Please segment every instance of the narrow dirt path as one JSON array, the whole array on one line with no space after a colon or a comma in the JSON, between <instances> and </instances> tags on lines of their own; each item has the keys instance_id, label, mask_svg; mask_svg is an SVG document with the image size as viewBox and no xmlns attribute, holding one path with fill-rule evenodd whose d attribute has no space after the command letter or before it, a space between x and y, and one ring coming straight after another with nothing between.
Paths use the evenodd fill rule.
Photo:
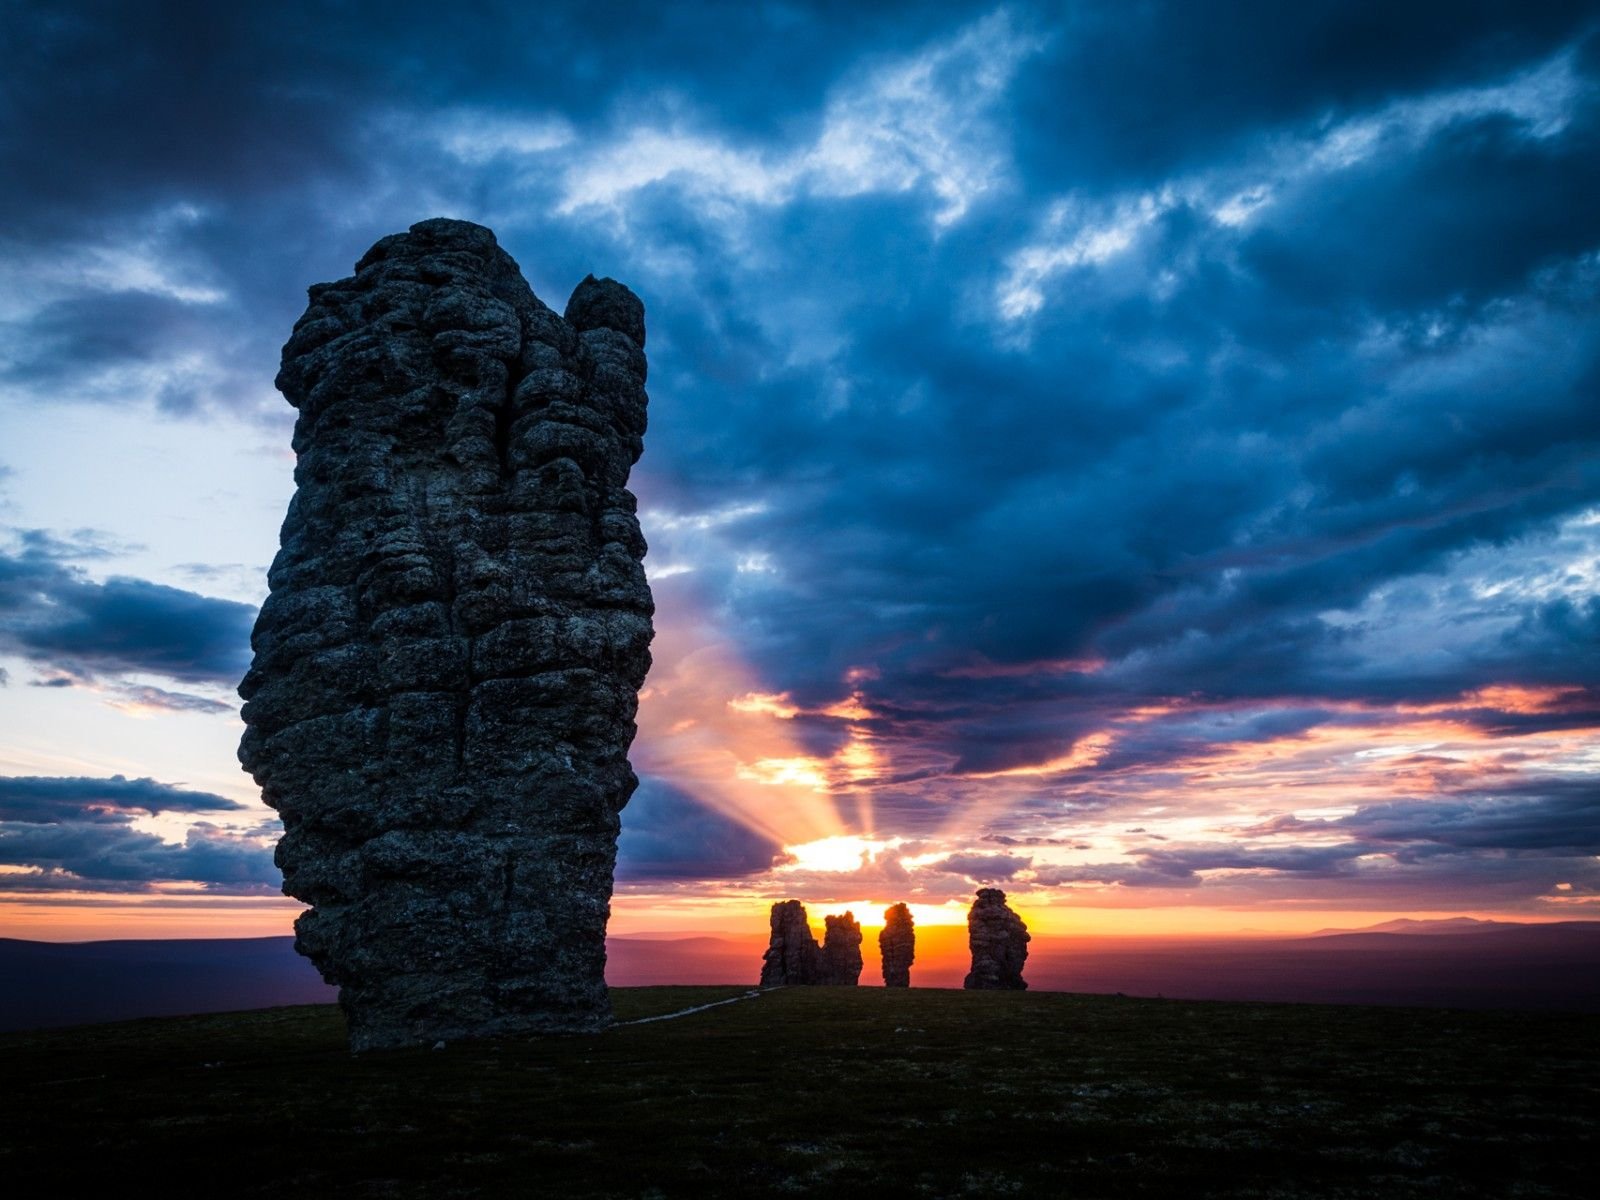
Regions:
<instances>
[{"instance_id":1,"label":"narrow dirt path","mask_svg":"<svg viewBox=\"0 0 1600 1200\"><path fill-rule=\"evenodd\" d=\"M615 1023L611 1028L617 1028L673 1019L725 1005L758 998L762 993L760 989L753 989L742 995L668 1013Z\"/></svg>"}]
</instances>

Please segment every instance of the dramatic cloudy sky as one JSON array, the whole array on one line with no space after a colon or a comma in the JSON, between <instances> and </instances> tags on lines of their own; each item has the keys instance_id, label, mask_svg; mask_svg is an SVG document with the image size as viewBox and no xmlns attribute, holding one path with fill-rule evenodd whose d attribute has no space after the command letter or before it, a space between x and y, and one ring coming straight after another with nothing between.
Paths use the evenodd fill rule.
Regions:
<instances>
[{"instance_id":1,"label":"dramatic cloudy sky","mask_svg":"<svg viewBox=\"0 0 1600 1200\"><path fill-rule=\"evenodd\" d=\"M617 913L628 928L742 923L774 897L941 906L997 881L1048 929L1323 924L1329 913L1594 914L1600 871L1600 4L1097 1L1040 5L163 3L8 4L0 12L0 381L0 924L33 936L286 929L295 906L275 894L274 819L236 766L236 683L292 481L291 412L270 384L308 283L341 277L374 239L436 214L488 223L554 307L588 271L629 282L649 308L652 424L636 479L660 619L634 760L644 782L625 815Z\"/></svg>"}]
</instances>

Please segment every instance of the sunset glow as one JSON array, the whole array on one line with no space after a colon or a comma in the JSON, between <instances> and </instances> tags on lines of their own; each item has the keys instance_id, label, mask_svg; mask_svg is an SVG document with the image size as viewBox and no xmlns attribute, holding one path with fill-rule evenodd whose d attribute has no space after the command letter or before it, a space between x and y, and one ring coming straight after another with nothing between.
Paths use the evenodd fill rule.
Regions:
<instances>
[{"instance_id":1,"label":"sunset glow","mask_svg":"<svg viewBox=\"0 0 1600 1200\"><path fill-rule=\"evenodd\" d=\"M797 846L784 847L785 852L794 861L785 865L787 869L834 872L853 871L859 869L874 858L892 849L895 843L878 843L860 836L840 835Z\"/></svg>"}]
</instances>

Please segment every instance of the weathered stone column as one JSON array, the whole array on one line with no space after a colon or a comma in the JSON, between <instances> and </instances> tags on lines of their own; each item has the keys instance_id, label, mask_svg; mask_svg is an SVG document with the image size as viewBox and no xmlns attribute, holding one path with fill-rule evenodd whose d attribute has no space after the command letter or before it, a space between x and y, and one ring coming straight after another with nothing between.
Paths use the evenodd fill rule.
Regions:
<instances>
[{"instance_id":1,"label":"weathered stone column","mask_svg":"<svg viewBox=\"0 0 1600 1200\"><path fill-rule=\"evenodd\" d=\"M825 920L825 934L822 949L822 969L820 983L833 986L857 986L863 966L861 948L863 937L859 924L850 911L840 915L826 915Z\"/></svg>"},{"instance_id":2,"label":"weathered stone column","mask_svg":"<svg viewBox=\"0 0 1600 1200\"><path fill-rule=\"evenodd\" d=\"M884 911L884 926L878 934L883 978L886 987L910 987L910 969L914 962L915 948L915 932L913 919L907 904L897 903Z\"/></svg>"},{"instance_id":3,"label":"weathered stone column","mask_svg":"<svg viewBox=\"0 0 1600 1200\"><path fill-rule=\"evenodd\" d=\"M772 904L769 919L770 935L768 948L764 954L759 987L814 985L819 981L821 974L821 952L810 929L804 904L797 900L788 900Z\"/></svg>"},{"instance_id":4,"label":"weathered stone column","mask_svg":"<svg viewBox=\"0 0 1600 1200\"><path fill-rule=\"evenodd\" d=\"M1022 974L1028 951L1030 936L1022 919L1007 906L1004 892L999 889L985 888L978 891L968 916L969 942L972 958L971 970L964 980L964 988L974 990L1025 990L1027 986Z\"/></svg>"},{"instance_id":5,"label":"weathered stone column","mask_svg":"<svg viewBox=\"0 0 1600 1200\"><path fill-rule=\"evenodd\" d=\"M584 279L561 317L538 300L488 228L434 219L376 243L347 279L310 288L310 305L286 346L277 385L296 410L296 484L253 638L255 660L241 687L246 727L239 756L285 824L277 854L286 892L313 906L297 920L297 945L339 989L355 1050L538 1030L594 1030L610 1021L604 946L620 812L638 783L627 762L639 689L650 663L652 601L641 565L645 550L626 480L642 449L646 412L643 305L613 280Z\"/></svg>"}]
</instances>

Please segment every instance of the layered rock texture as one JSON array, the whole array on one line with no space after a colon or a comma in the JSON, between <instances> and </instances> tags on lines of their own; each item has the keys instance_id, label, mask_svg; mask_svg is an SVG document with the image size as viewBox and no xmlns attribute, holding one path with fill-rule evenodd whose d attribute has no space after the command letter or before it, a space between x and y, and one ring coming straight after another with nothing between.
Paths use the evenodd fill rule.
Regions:
<instances>
[{"instance_id":1,"label":"layered rock texture","mask_svg":"<svg viewBox=\"0 0 1600 1200\"><path fill-rule=\"evenodd\" d=\"M246 727L239 756L286 827L276 854L287 892L313 906L297 921L297 945L340 990L354 1049L536 1030L594 1030L610 1020L604 946L620 812L637 784L628 762L638 691L650 663L652 601L641 565L645 549L626 480L641 451L646 415L643 307L634 294L611 280L584 279L560 316L540 302L487 228L435 219L377 242L347 279L310 288L310 306L285 347L277 385L296 410L296 484L253 638L255 660L241 687Z\"/></svg>"},{"instance_id":2,"label":"layered rock texture","mask_svg":"<svg viewBox=\"0 0 1600 1200\"><path fill-rule=\"evenodd\" d=\"M804 905L798 899L774 903L771 908L769 948L764 952L760 987L811 985L818 983L822 975L821 952L810 929Z\"/></svg>"},{"instance_id":3,"label":"layered rock texture","mask_svg":"<svg viewBox=\"0 0 1600 1200\"><path fill-rule=\"evenodd\" d=\"M886 987L910 987L910 971L915 955L915 934L913 918L906 904L897 903L885 910L883 927L878 936L883 978Z\"/></svg>"},{"instance_id":4,"label":"layered rock texture","mask_svg":"<svg viewBox=\"0 0 1600 1200\"><path fill-rule=\"evenodd\" d=\"M857 986L863 967L861 948L863 936L859 925L851 912L825 916L825 934L822 949L821 975L818 982L830 986Z\"/></svg>"},{"instance_id":5,"label":"layered rock texture","mask_svg":"<svg viewBox=\"0 0 1600 1200\"><path fill-rule=\"evenodd\" d=\"M1026 990L1027 984L1022 977L1030 936L1022 919L1007 906L1004 891L986 887L978 891L968 917L969 941L972 958L971 970L964 980L964 988L971 990Z\"/></svg>"}]
</instances>

